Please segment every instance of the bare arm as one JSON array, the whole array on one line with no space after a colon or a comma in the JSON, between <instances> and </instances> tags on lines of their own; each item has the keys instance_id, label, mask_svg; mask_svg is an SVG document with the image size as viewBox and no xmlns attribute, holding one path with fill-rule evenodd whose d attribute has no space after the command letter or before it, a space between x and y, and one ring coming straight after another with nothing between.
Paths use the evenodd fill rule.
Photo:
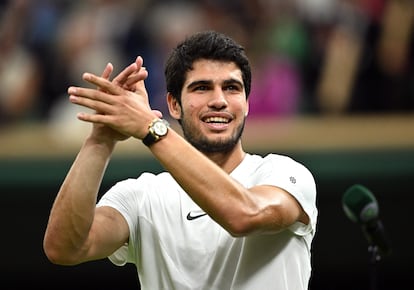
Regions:
<instances>
[{"instance_id":1,"label":"bare arm","mask_svg":"<svg viewBox=\"0 0 414 290\"><path fill-rule=\"evenodd\" d=\"M53 262L61 264L75 264L90 260L106 257L128 240L129 232L126 222L120 214L113 209L106 207L95 209L98 191L106 168L117 141L122 140L128 137L103 124L93 124L93 130L82 146L60 189L52 207L44 239L44 250L49 259ZM136 62L128 67L117 76L112 82L115 86L121 86L128 90L136 90L136 83L146 78L147 74L145 70L141 68L142 58L137 58ZM109 63L102 74L103 79L108 79L113 69ZM96 90L105 93L102 89ZM95 113L100 114L99 109Z\"/></svg>"},{"instance_id":2,"label":"bare arm","mask_svg":"<svg viewBox=\"0 0 414 290\"><path fill-rule=\"evenodd\" d=\"M88 138L83 145L60 189L52 208L44 240L44 249L49 259L53 262L64 264L72 264L81 262L86 259L99 258L111 253L115 247L128 237L128 228L122 223L120 218L115 216L109 219L114 222L108 223L101 222L106 218L115 215L108 209L103 208L95 211L97 195L102 178L115 144L99 144L92 138ZM107 235L113 237L113 241L105 241L105 236L100 236L101 232L115 230L120 225L119 235Z\"/></svg>"},{"instance_id":3,"label":"bare arm","mask_svg":"<svg viewBox=\"0 0 414 290\"><path fill-rule=\"evenodd\" d=\"M193 147L176 132L170 130L166 137L151 146L150 149L154 155L173 176L194 201L221 225L233 235L240 236L256 233L270 233L279 231L298 221L309 223L308 217L293 196L281 189L273 186L259 186L249 189L245 188L232 178L221 168ZM72 102L97 110L101 110L106 113L102 115L85 114L79 117L84 121L101 124L105 124L126 135L141 139L147 134L149 124L153 118L145 104L146 95L135 97L132 93L126 92L122 89L101 78L88 74L84 76L86 80L105 89L107 94L84 88L72 88L75 95Z\"/></svg>"},{"instance_id":4,"label":"bare arm","mask_svg":"<svg viewBox=\"0 0 414 290\"><path fill-rule=\"evenodd\" d=\"M256 186L252 188L246 188L232 178L224 171L185 141L176 132L172 131L164 138L150 147L152 152L198 205L234 236L242 236L260 233L275 233L298 221L308 224L309 219L299 204L293 196L282 189L274 186Z\"/></svg>"}]
</instances>

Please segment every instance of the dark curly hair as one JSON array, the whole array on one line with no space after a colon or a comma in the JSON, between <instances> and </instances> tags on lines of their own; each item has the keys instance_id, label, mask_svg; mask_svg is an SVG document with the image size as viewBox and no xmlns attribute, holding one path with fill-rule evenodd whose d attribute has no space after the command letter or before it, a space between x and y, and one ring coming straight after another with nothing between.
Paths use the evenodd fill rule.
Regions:
<instances>
[{"instance_id":1,"label":"dark curly hair","mask_svg":"<svg viewBox=\"0 0 414 290\"><path fill-rule=\"evenodd\" d=\"M188 37L183 41L172 51L167 60L165 67L165 75L167 91L173 95L181 105L181 93L186 77L187 72L192 70L194 62L200 59L234 62L240 68L245 89L246 99L249 95L251 86L251 69L244 48L229 37L221 33L214 31L203 31Z\"/></svg>"}]
</instances>

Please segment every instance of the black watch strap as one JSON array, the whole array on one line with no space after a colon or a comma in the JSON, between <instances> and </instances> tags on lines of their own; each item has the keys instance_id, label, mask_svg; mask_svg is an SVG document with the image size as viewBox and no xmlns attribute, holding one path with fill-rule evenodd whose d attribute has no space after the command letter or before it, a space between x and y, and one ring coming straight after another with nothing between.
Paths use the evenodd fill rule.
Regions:
<instances>
[{"instance_id":1,"label":"black watch strap","mask_svg":"<svg viewBox=\"0 0 414 290\"><path fill-rule=\"evenodd\" d=\"M142 142L147 146L149 146L156 142L158 138L155 136L150 132L143 138L145 139L142 139Z\"/></svg>"}]
</instances>

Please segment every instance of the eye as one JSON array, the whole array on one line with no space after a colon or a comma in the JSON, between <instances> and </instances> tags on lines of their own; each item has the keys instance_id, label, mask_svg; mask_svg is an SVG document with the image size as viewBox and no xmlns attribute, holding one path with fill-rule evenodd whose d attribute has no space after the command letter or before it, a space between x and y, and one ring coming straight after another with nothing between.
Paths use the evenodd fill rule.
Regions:
<instances>
[{"instance_id":1,"label":"eye","mask_svg":"<svg viewBox=\"0 0 414 290\"><path fill-rule=\"evenodd\" d=\"M208 87L204 85L201 85L196 87L195 86L194 91L207 91L208 89Z\"/></svg>"},{"instance_id":2,"label":"eye","mask_svg":"<svg viewBox=\"0 0 414 290\"><path fill-rule=\"evenodd\" d=\"M228 85L223 88L223 89L227 91L231 91L238 92L242 89L239 86L235 85Z\"/></svg>"}]
</instances>

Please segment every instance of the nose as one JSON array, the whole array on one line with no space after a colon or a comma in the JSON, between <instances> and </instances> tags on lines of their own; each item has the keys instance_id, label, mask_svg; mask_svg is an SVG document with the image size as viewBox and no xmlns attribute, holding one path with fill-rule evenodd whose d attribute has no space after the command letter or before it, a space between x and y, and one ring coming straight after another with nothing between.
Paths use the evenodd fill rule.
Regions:
<instances>
[{"instance_id":1,"label":"nose","mask_svg":"<svg viewBox=\"0 0 414 290\"><path fill-rule=\"evenodd\" d=\"M208 105L209 107L217 109L222 109L226 107L227 107L228 103L226 98L225 93L221 88L218 88L213 91L210 99Z\"/></svg>"}]
</instances>

